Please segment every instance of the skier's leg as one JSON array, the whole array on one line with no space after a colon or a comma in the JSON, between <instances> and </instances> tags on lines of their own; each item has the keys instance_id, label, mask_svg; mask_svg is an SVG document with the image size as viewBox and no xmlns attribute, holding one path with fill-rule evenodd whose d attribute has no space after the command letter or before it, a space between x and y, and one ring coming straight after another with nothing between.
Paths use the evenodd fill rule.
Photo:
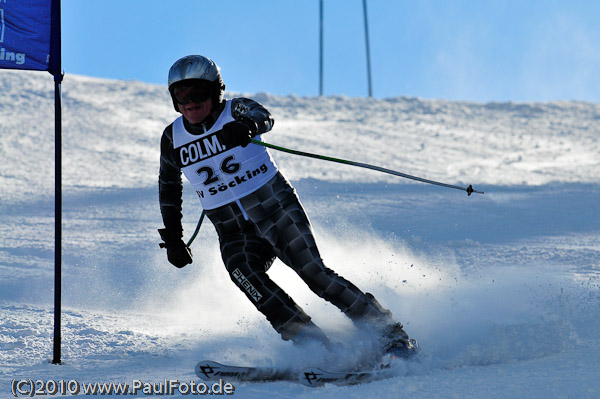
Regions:
<instances>
[{"instance_id":1,"label":"skier's leg","mask_svg":"<svg viewBox=\"0 0 600 399\"><path fill-rule=\"evenodd\" d=\"M256 225L260 236L265 238L273 246L278 257L299 274L313 292L336 306L355 322L367 322L382 329L388 325L394 323L390 311L383 308L373 296L363 292L353 284L325 266L320 256L313 234L313 230L295 191L282 175L279 174L268 183L251 196L242 199L242 203L249 217Z\"/></svg>"},{"instance_id":2,"label":"skier's leg","mask_svg":"<svg viewBox=\"0 0 600 399\"><path fill-rule=\"evenodd\" d=\"M267 275L266 271L274 260L273 250L270 244L256 235L251 224L245 221L237 205L231 205L208 211L207 215L214 224L219 236L222 257L226 268L232 280L244 293L260 312L264 314L268 320L284 340L292 340L299 343L310 340L318 340L327 343L327 336L311 321L309 316Z\"/></svg>"},{"instance_id":3,"label":"skier's leg","mask_svg":"<svg viewBox=\"0 0 600 399\"><path fill-rule=\"evenodd\" d=\"M416 341L410 340L401 323L394 321L390 311L382 307L372 294L363 292L353 284L325 266L318 252L310 224L299 202L289 204L278 214L276 227L272 228L280 232L280 237L275 246L276 255L295 270L306 283L313 292L336 306L350 318L358 327L375 333L380 350L380 354L391 354L396 357L408 357L416 353Z\"/></svg>"}]
</instances>

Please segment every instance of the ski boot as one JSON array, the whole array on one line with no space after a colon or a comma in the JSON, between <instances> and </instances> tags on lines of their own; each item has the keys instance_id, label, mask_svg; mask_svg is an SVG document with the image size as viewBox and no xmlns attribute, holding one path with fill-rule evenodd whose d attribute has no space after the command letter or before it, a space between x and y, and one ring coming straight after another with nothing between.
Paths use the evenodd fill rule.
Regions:
<instances>
[{"instance_id":1,"label":"ski boot","mask_svg":"<svg viewBox=\"0 0 600 399\"><path fill-rule=\"evenodd\" d=\"M380 368L389 368L392 360L397 359L408 359L419 353L419 347L417 341L409 338L407 333L405 332L401 323L396 323L386 327L382 335L381 361Z\"/></svg>"}]
</instances>

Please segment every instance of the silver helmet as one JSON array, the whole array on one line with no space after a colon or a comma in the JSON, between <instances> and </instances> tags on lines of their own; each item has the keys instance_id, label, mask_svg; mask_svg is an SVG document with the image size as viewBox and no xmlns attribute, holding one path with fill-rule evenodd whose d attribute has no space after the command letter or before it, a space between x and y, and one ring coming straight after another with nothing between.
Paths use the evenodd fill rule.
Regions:
<instances>
[{"instance_id":1,"label":"silver helmet","mask_svg":"<svg viewBox=\"0 0 600 399\"><path fill-rule=\"evenodd\" d=\"M208 58L200 55L188 55L176 61L170 68L168 76L168 87L173 99L173 103L176 111L178 111L177 103L173 95L173 88L181 82L189 80L203 80L210 83L213 93L211 97L214 105L223 102L224 96L225 86L218 66L215 62Z\"/></svg>"}]
</instances>

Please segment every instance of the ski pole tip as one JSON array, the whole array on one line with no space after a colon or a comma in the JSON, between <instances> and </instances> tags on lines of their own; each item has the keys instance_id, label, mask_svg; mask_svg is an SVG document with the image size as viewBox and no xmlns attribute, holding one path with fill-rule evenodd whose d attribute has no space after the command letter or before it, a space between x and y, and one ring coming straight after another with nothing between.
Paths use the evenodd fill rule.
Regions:
<instances>
[{"instance_id":1,"label":"ski pole tip","mask_svg":"<svg viewBox=\"0 0 600 399\"><path fill-rule=\"evenodd\" d=\"M473 189L472 185L469 185L465 190L469 196L473 193L484 194L484 192Z\"/></svg>"}]
</instances>

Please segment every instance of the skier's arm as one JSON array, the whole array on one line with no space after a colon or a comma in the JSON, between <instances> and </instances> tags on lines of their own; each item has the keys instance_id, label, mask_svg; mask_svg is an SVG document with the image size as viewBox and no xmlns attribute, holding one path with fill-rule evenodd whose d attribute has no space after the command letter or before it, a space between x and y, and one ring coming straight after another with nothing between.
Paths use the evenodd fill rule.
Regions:
<instances>
[{"instance_id":1,"label":"skier's arm","mask_svg":"<svg viewBox=\"0 0 600 399\"><path fill-rule=\"evenodd\" d=\"M240 97L242 98L236 98L232 100L232 115L236 121L246 122L248 119L254 123L254 127L252 124L250 129L253 135L263 134L271 130L274 124L274 120L269 111L257 102L251 99Z\"/></svg>"},{"instance_id":2,"label":"skier's arm","mask_svg":"<svg viewBox=\"0 0 600 399\"><path fill-rule=\"evenodd\" d=\"M183 238L182 219L182 197L183 187L181 175L181 170L174 159L176 155L173 147L172 138L172 125L164 130L161 140L161 149L159 179L158 183L159 187L159 198L160 208L164 225L169 235L175 240Z\"/></svg>"},{"instance_id":3,"label":"skier's arm","mask_svg":"<svg viewBox=\"0 0 600 399\"><path fill-rule=\"evenodd\" d=\"M232 115L235 120L224 125L221 134L221 141L226 147L231 148L238 146L246 147L252 138L258 135L270 131L274 125L274 121L270 113L261 105L255 101L247 98L236 98L232 100L231 108L232 110Z\"/></svg>"},{"instance_id":4,"label":"skier's arm","mask_svg":"<svg viewBox=\"0 0 600 399\"><path fill-rule=\"evenodd\" d=\"M172 125L166 128L161 139L161 154L159 176L159 200L161 212L165 228L159 230L160 235L164 242L159 245L166 248L168 260L176 267L181 268L188 264L192 263L192 253L183 241L182 216L182 196L183 188L181 176L181 170L174 159L176 155L173 147L172 138Z\"/></svg>"}]
</instances>

